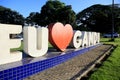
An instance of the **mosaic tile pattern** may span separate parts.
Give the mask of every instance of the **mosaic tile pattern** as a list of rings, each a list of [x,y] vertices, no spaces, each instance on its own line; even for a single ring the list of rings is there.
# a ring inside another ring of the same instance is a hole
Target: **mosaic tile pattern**
[[[52,57],[42,57],[31,59],[32,58],[23,59],[22,61],[14,62],[16,63],[11,63],[4,65],[0,65],[0,80],[20,80],[27,77],[39,72],[43,71],[44,70],[59,64],[64,62],[78,55],[86,52],[92,49],[93,48],[97,47],[98,45],[94,46],[93,46],[86,48],[74,51],[72,50],[73,51],[68,51],[67,53],[60,55],[59,55]]]

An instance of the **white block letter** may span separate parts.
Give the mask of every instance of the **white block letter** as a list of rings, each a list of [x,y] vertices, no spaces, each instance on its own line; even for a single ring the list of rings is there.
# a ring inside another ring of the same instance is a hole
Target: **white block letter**
[[[97,33],[97,43],[101,42],[100,41],[100,33]]]
[[[95,46],[96,44],[99,39],[98,40],[99,36],[96,32],[93,32],[94,37],[92,38],[94,38],[93,43]]]
[[[82,44],[82,48],[84,46],[88,46],[88,37],[87,32],[83,31],[82,34],[83,41]]]
[[[0,24],[0,64],[4,64],[12,62],[21,60],[22,58],[22,53],[18,51],[16,52],[10,52],[10,48],[18,48],[21,44],[21,40],[19,39],[10,39],[10,34],[17,34],[21,33],[22,30],[22,26],[18,25],[14,25]]]
[[[79,31],[74,31],[73,40],[72,38],[71,46],[77,49],[78,48],[82,45],[82,38],[81,40],[82,33]]]
[[[94,32],[88,32],[88,46],[94,45],[93,44],[94,39],[93,41],[94,37],[93,39],[94,34],[93,36]]]
[[[48,29],[43,27],[42,28],[28,27],[24,27],[24,52],[28,54],[33,57],[37,57],[42,56],[45,54],[46,54],[46,53],[48,49]]]

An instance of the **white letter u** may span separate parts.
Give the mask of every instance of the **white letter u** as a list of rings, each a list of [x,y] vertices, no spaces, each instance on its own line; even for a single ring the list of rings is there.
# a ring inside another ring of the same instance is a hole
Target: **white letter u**
[[[24,52],[33,57],[37,57],[42,56],[45,54],[46,54],[46,53],[48,49],[48,29],[44,27],[40,28],[30,27],[24,27]]]

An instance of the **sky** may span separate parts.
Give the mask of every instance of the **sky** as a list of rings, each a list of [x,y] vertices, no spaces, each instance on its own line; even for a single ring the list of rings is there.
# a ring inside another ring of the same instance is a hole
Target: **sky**
[[[30,16],[28,15],[32,12],[40,12],[42,6],[45,5],[45,4],[47,0],[0,0],[0,6],[3,6],[9,8],[18,12],[24,16],[25,17]],[[62,2],[66,4],[67,5],[72,5],[72,9],[77,13],[85,9],[86,8],[91,6],[95,4],[100,4],[107,5],[112,4],[112,0],[59,0]],[[120,0],[114,0],[115,5],[116,4],[120,4]]]

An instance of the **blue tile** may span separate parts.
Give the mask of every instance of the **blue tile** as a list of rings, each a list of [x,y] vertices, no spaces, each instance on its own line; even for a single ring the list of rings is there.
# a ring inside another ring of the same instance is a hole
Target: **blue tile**
[[[10,71],[8,70],[4,70],[4,73],[8,73]]]
[[[0,75],[2,75],[4,72],[5,71],[0,71]]]
[[[0,80],[2,80],[3,77],[4,79],[4,74],[0,72]]]
[[[30,63],[30,61],[33,59],[24,59],[22,60],[23,64],[24,65],[15,67],[2,71],[0,71],[0,80],[4,79],[5,80],[9,79],[13,80],[17,80],[21,79],[20,80],[24,78],[34,74],[42,71],[49,68],[59,64],[68,60],[76,56],[84,53],[85,52],[90,50],[91,49],[95,48],[97,46],[93,46],[91,47],[90,47],[76,51],[72,51],[68,52],[67,53],[62,55],[56,56],[46,59]]]
[[[9,80],[9,77],[5,77],[4,80]]]

